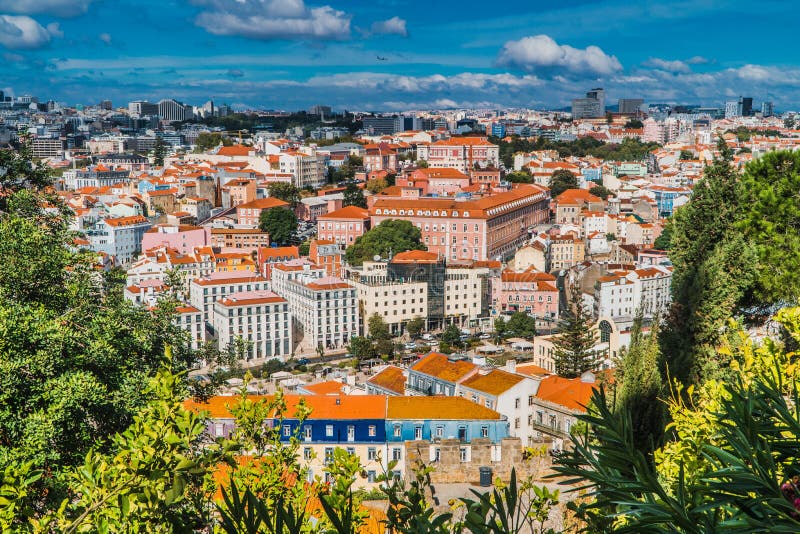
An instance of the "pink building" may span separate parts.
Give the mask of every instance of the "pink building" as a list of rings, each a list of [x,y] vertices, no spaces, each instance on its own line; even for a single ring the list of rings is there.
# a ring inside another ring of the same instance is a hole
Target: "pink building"
[[[319,217],[317,222],[318,226],[317,238],[337,243],[345,247],[350,245],[370,228],[370,216],[368,210],[355,206],[348,206],[338,210]]]
[[[175,249],[178,253],[186,255],[194,253],[195,247],[203,247],[211,244],[210,233],[208,228],[186,225],[175,225],[164,224],[154,226],[143,234],[141,251],[145,252],[152,249],[160,247],[164,247]]]
[[[505,271],[501,272],[500,310],[506,312],[515,312],[519,311],[531,314],[538,318],[558,321],[559,299],[559,292],[556,286],[556,277],[548,273],[536,271],[532,268],[523,272]]]
[[[381,170],[396,171],[398,166],[397,154],[396,150],[387,143],[380,143],[378,144],[369,144],[364,147],[365,151],[363,159],[364,167],[369,171]]]
[[[417,148],[418,159],[427,160],[429,167],[444,168],[455,168],[464,172],[469,172],[477,164],[481,167],[497,167],[499,163],[499,147],[488,141],[487,137],[454,137],[446,140],[441,140],[428,144],[419,144]]]
[[[237,220],[239,225],[252,227],[254,228],[258,226],[262,211],[264,211],[275,208],[289,208],[289,203],[276,198],[269,198],[258,199],[236,206]]]
[[[413,171],[407,178],[396,178],[395,185],[402,187],[413,187],[421,189],[421,195],[430,195],[451,196],[466,189],[470,184],[470,177],[455,168],[426,168]]]
[[[378,198],[370,209],[372,227],[387,219],[407,219],[420,229],[423,241],[431,252],[439,254],[450,260],[480,260],[495,259],[512,253],[528,238],[528,227],[549,221],[549,189],[529,184],[523,184],[509,191],[474,200],[465,200],[449,198]]]

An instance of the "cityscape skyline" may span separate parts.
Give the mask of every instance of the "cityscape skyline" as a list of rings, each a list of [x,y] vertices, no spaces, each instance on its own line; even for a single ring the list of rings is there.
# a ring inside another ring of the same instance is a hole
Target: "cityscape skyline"
[[[745,93],[775,103],[776,108],[790,110],[799,97],[800,68],[791,56],[790,33],[779,31],[791,18],[792,7],[780,2],[752,3],[678,2],[644,3],[634,7],[618,1],[563,3],[557,7],[510,2],[503,12],[488,13],[478,4],[442,2],[426,7],[423,16],[401,4],[363,5],[353,2],[197,0],[154,3],[50,0],[44,2],[0,0],[0,54],[6,66],[0,88],[75,104],[90,104],[106,98],[118,103],[141,99],[175,98],[196,104],[210,98],[246,108],[302,109],[321,102],[342,109],[388,111],[431,108],[478,107],[563,108],[589,87],[604,86],[610,103],[619,98],[642,98],[651,103],[687,103],[718,106]],[[750,35],[746,45],[731,46],[731,35]],[[134,22],[128,26],[119,25],[120,15]],[[703,43],[696,42],[695,35],[705,35]]]

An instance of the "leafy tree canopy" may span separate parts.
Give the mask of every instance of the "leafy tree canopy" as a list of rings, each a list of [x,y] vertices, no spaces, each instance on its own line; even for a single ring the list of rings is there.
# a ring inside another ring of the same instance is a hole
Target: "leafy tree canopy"
[[[268,233],[271,241],[281,246],[288,245],[296,232],[298,223],[296,215],[290,209],[282,208],[274,208],[261,212],[259,224],[259,228],[263,231]]]
[[[602,199],[605,200],[612,194],[610,190],[600,184],[589,189],[589,193]]]
[[[506,329],[511,332],[516,336],[531,339],[536,336],[536,322],[535,318],[524,312],[516,312],[511,316],[506,324]]]
[[[367,203],[362,189],[358,187],[356,183],[349,181],[343,194],[344,195],[343,204],[344,207],[351,206],[355,206],[367,209]]]
[[[515,183],[533,183],[533,177],[529,173],[522,171],[515,171],[507,174],[506,175],[505,179],[510,182]]]
[[[395,219],[390,219],[384,221],[361,236],[346,250],[345,255],[346,261],[352,265],[360,265],[365,261],[372,260],[374,256],[379,255],[384,258],[388,257],[390,253],[395,254],[410,250],[427,250],[425,246],[421,241],[421,232],[410,221]]]
[[[232,140],[228,137],[219,132],[200,132],[195,143],[195,152],[203,152],[218,147],[220,144],[224,146],[232,146],[233,144]]]
[[[578,188],[578,181],[576,176],[571,171],[564,169],[558,169],[552,174],[549,185],[551,192],[551,197],[555,198],[568,189],[574,189]]]
[[[300,190],[294,185],[290,183],[284,183],[276,182],[274,183],[270,183],[268,187],[269,196],[283,201],[289,203],[292,209],[296,207],[300,199]]]

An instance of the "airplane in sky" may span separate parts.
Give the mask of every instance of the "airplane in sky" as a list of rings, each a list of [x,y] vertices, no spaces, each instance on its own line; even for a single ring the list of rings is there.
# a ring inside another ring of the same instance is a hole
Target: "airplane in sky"
[[[383,61],[387,61],[387,58],[385,57],[383,57],[379,55],[375,57],[378,59],[376,60]]]

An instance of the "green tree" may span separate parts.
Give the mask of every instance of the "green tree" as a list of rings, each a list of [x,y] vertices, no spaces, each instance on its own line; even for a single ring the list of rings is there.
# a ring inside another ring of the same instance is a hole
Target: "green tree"
[[[49,167],[40,161],[35,161],[33,157],[30,138],[22,137],[18,150],[0,149],[0,187],[5,191],[15,192],[25,188],[40,190],[52,184],[52,175]],[[5,207],[4,199],[0,207]]]
[[[284,183],[276,182],[274,183],[270,183],[268,187],[269,196],[281,200],[290,204],[291,209],[295,208],[300,200],[300,190],[294,185],[290,183]]]
[[[368,319],[368,325],[369,337],[374,341],[387,340],[392,338],[389,327],[381,315],[376,312],[371,315]]]
[[[373,178],[367,182],[365,188],[372,193],[376,194],[380,192],[390,186],[386,178],[379,177],[381,178]]]
[[[199,153],[204,152],[222,145],[223,146],[232,146],[233,142],[226,136],[219,132],[200,132],[195,143],[195,152]]]
[[[567,378],[575,378],[587,371],[594,370],[596,366],[597,355],[594,350],[597,339],[597,333],[593,326],[592,316],[586,311],[579,288],[575,286],[570,292],[570,296],[567,308],[563,313],[559,326],[559,334],[553,339],[555,367],[557,375]]]
[[[382,222],[359,237],[355,241],[345,252],[345,259],[351,265],[360,265],[365,261],[372,260],[376,254],[386,259],[389,255],[411,250],[426,250],[425,246],[421,241],[421,231],[408,221],[397,219],[389,219]]]
[[[348,349],[349,353],[355,358],[361,361],[373,358],[376,356],[374,344],[370,339],[360,336],[355,336],[349,341]]]
[[[155,143],[153,151],[154,164],[158,166],[163,166],[165,158],[167,155],[167,146],[162,137],[157,137]]]
[[[425,322],[422,318],[417,316],[410,320],[406,325],[406,329],[408,333],[411,338],[417,338],[425,327]]]
[[[743,234],[745,239],[754,244],[758,259],[756,263],[756,290],[758,301],[772,303],[779,301],[798,302],[800,295],[800,214],[800,198],[796,192],[800,190],[800,154],[792,151],[771,151],[749,163],[742,174],[738,190],[739,202],[743,210],[742,218],[736,222],[736,229]]]
[[[514,333],[514,335],[528,339],[532,339],[536,334],[536,322],[535,318],[523,312],[516,312],[511,316],[506,324],[506,329]]]
[[[508,329],[507,323],[505,319],[501,316],[495,319],[494,324],[494,328],[497,339],[501,341],[506,337]]]
[[[658,339],[660,319],[656,316],[648,333],[642,333],[643,319],[641,313],[637,313],[631,331],[631,340],[629,346],[623,349],[620,364],[617,368],[618,409],[630,417],[635,443],[638,450],[651,451],[659,444],[663,434],[666,413],[661,399],[665,393],[661,372],[663,366]]]
[[[558,169],[552,174],[550,182],[551,197],[555,198],[568,189],[576,189],[578,185],[577,177],[570,171],[565,169]]]
[[[296,215],[290,209],[282,208],[274,208],[267,210],[263,210],[260,215],[259,228],[263,231],[268,233],[272,242],[282,246],[287,245],[291,240],[296,232],[298,223]]]
[[[694,153],[691,151],[687,150],[683,150],[680,152],[679,159],[682,160],[693,160],[694,158]]]
[[[670,250],[671,246],[672,233],[673,233],[672,219],[667,219],[667,220],[660,235],[655,239],[654,244],[654,248],[658,250]]]
[[[522,171],[513,171],[515,172],[508,173],[505,178],[508,181],[514,183],[527,183],[525,184],[533,183],[533,178],[529,173]]]
[[[457,325],[450,323],[444,330],[441,335],[441,343],[445,344],[450,347],[460,348],[462,344],[460,337],[461,337],[461,332]]]
[[[612,194],[610,190],[605,187],[601,185],[596,185],[589,189],[589,193],[604,200],[606,200]]]
[[[626,122],[625,127],[625,128],[636,129],[642,129],[644,125],[642,121],[637,119],[631,119]]]
[[[415,163],[416,167],[423,169],[428,168],[429,166],[428,162],[425,160],[417,160]]]
[[[354,182],[349,182],[347,185],[343,194],[344,195],[343,206],[355,206],[367,209],[367,203],[362,189],[357,186]]]

